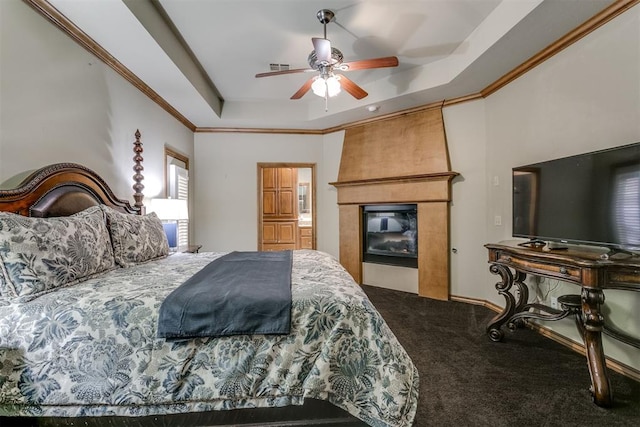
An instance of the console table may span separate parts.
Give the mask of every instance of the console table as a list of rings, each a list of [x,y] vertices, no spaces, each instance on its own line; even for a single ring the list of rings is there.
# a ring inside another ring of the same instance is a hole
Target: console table
[[[573,246],[560,250],[549,249],[543,246],[526,247],[520,246],[514,241],[485,245],[489,252],[490,272],[501,277],[501,281],[496,284],[496,289],[505,299],[506,305],[503,311],[492,319],[486,328],[491,340],[500,341],[503,337],[502,326],[506,324],[512,330],[523,325],[526,319],[557,320],[575,314],[577,327],[583,339],[592,385],[590,390],[594,401],[597,405],[605,407],[611,406],[613,398],[607,372],[602,344],[601,333],[604,332],[633,346],[640,348],[640,341],[621,332],[607,327],[600,309],[605,300],[603,289],[615,289],[640,291],[640,256],[633,257],[623,254],[610,256],[602,250]],[[527,273],[568,282],[581,286],[580,297],[560,299],[562,310],[554,309],[543,304],[528,303],[528,288],[524,282]]]

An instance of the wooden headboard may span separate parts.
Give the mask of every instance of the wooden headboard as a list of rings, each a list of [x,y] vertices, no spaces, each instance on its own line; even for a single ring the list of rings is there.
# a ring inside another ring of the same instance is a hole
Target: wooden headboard
[[[103,179],[91,169],[75,163],[59,163],[46,166],[33,172],[21,182],[17,188],[5,190],[0,189],[0,211],[5,211],[33,217],[43,217],[68,216],[95,205],[103,204],[125,213],[139,214],[144,213],[143,198],[141,181],[144,179],[142,175],[142,144],[140,140],[140,131],[135,132],[136,139],[134,143],[134,183],[133,187],[135,203],[133,207],[127,200],[118,199]]]
[[[57,163],[42,168],[29,175],[17,188],[8,190],[0,190],[0,211],[7,211],[27,216],[38,217],[67,216],[81,211],[89,207],[100,204],[105,204],[119,211],[129,213],[140,213],[141,209],[131,206],[129,202],[116,198],[112,191],[103,179],[93,171],[81,165],[72,163]]]

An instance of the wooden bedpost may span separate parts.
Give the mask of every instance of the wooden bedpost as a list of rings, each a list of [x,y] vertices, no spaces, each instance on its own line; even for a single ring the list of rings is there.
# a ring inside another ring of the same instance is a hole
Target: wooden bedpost
[[[133,158],[134,162],[133,170],[136,172],[133,176],[134,183],[133,188],[135,192],[133,196],[135,201],[134,207],[138,208],[140,214],[144,214],[144,206],[142,201],[144,196],[142,192],[144,185],[140,183],[144,178],[141,172],[145,169],[142,165],[143,158],[141,154],[143,151],[143,145],[140,140],[141,134],[137,129],[135,135],[136,139],[133,145],[134,156]]]

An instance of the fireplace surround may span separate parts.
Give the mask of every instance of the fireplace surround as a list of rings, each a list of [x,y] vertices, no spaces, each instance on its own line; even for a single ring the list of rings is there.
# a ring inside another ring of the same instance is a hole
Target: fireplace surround
[[[358,283],[362,283],[363,250],[362,211],[365,205],[414,204],[417,210],[418,248],[418,295],[443,300],[449,300],[449,204],[451,200],[451,180],[459,174],[451,171],[442,116],[442,105],[438,104],[412,113],[364,124],[346,129],[337,181],[330,184],[338,188],[337,200],[339,207],[340,262]]]

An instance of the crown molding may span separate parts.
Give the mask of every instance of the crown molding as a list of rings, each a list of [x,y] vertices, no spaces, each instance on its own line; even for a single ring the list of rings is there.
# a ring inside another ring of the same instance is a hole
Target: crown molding
[[[162,108],[185,126],[192,131],[196,131],[196,126],[172,106],[131,71],[103,48],[47,1],[45,0],[22,0],[27,4],[84,48],[94,55]]]
[[[639,3],[640,0],[619,0],[599,13],[542,50],[529,59],[500,78],[485,88],[480,92],[483,98],[487,97],[550,58],[581,39],[587,35]]]
[[[296,134],[319,135],[326,133],[322,130],[315,129],[281,129],[259,128],[239,128],[217,127],[197,127],[194,133],[250,133],[273,134]]]
[[[441,101],[363,120],[348,123],[324,129],[279,129],[257,128],[201,127],[197,127],[134,74],[62,14],[46,0],[23,0],[52,23],[87,50],[96,56],[179,121],[194,133],[237,133],[324,135],[369,123],[380,121],[433,108],[444,107],[488,97],[495,92],[584,37],[616,17],[638,4],[640,0],[619,0],[570,32],[477,93],[471,94],[448,100]]]

